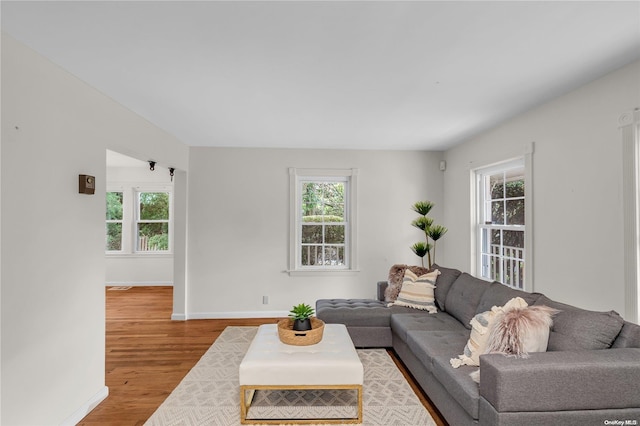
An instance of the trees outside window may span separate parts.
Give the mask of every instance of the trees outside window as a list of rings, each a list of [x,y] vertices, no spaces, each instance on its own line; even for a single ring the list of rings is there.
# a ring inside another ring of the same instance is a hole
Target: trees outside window
[[[172,205],[170,188],[144,189],[130,185],[122,185],[120,188],[106,191],[106,253],[115,255],[152,254],[171,254],[171,234],[172,230],[171,217]]]
[[[345,217],[345,182],[324,182],[302,181],[301,222],[301,266],[345,266],[346,262],[345,255],[345,231],[347,224]]]
[[[169,204],[170,197],[168,192],[138,192],[138,199],[137,224],[137,251],[167,251],[169,248]]]
[[[123,192],[106,192],[106,251],[121,251],[122,249],[123,208]]]
[[[355,222],[357,169],[299,169],[291,168],[290,172],[291,232],[289,273],[310,273],[337,271],[350,271],[355,270],[356,245],[354,239],[356,226]]]

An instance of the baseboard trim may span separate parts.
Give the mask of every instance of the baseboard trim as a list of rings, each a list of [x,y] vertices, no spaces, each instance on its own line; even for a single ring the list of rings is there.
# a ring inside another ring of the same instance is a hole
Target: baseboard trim
[[[185,316],[187,320],[194,319],[224,319],[247,318],[261,318],[284,317],[288,316],[289,312],[287,311],[233,311],[231,312],[207,312],[187,313]]]
[[[75,426],[86,416],[103,401],[108,397],[109,393],[109,389],[106,385],[103,388],[78,409],[69,417],[62,422],[59,426]]]
[[[135,282],[129,281],[122,282],[106,282],[104,286],[133,286],[131,287],[140,286],[173,286],[173,282],[167,281],[139,281]]]
[[[183,321],[187,319],[187,318],[186,314],[181,313],[181,314],[172,313],[171,318],[171,320],[178,321]]]

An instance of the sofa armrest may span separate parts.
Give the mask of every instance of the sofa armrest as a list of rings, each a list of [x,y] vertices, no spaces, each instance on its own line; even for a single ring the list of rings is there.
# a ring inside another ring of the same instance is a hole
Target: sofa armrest
[[[531,353],[528,358],[507,357],[501,354],[489,354],[480,356],[480,396],[484,398],[499,412],[553,411],[634,408],[640,407],[640,349],[627,348],[584,351],[561,351],[538,353]]]
[[[377,282],[377,300],[382,301],[386,300],[385,299],[385,294],[384,296],[385,291],[388,286],[388,281],[381,281]]]

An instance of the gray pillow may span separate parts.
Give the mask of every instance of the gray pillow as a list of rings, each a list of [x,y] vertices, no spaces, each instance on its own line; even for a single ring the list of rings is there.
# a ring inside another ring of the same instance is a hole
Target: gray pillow
[[[539,293],[531,293],[515,289],[512,288],[498,282],[493,282],[483,295],[476,310],[476,314],[479,314],[489,310],[494,306],[502,306],[510,300],[516,297],[522,297],[528,305],[532,305],[543,294]]]
[[[616,311],[600,312],[586,310],[569,305],[553,301],[545,296],[541,296],[534,305],[545,305],[560,311],[553,317],[553,324],[549,336],[548,351],[579,350],[609,349],[623,327],[624,320]]]
[[[436,280],[435,296],[438,307],[441,311],[446,311],[445,307],[445,303],[446,297],[452,285],[461,274],[460,270],[438,266],[435,262],[431,267],[433,269],[438,269],[441,273]]]
[[[625,322],[619,334],[612,345],[612,348],[640,348],[640,325],[628,322]]]
[[[476,309],[483,294],[489,287],[491,283],[474,277],[466,273],[462,273],[452,285],[446,297],[446,311],[464,325],[467,329],[471,328],[470,323],[471,319],[476,315]]]

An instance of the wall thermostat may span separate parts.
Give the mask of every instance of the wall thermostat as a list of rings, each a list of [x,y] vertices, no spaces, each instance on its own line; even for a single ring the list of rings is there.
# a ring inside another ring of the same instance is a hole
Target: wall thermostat
[[[79,193],[84,194],[95,194],[95,177],[88,175],[79,175]]]

